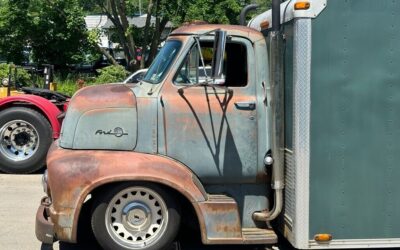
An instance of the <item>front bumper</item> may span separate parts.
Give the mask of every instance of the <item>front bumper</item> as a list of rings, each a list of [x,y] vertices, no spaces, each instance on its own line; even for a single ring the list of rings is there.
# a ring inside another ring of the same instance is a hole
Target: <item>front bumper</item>
[[[41,203],[37,211],[36,217],[35,232],[37,239],[42,242],[46,244],[52,244],[56,240],[54,235],[54,224],[51,219],[50,217],[49,208],[51,204],[50,199],[49,197],[46,197],[42,198]]]

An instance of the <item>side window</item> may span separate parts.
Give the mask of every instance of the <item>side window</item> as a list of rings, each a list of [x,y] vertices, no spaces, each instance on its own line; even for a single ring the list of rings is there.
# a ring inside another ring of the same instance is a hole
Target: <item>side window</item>
[[[205,66],[203,66],[198,48],[195,44],[187,55],[176,75],[173,82],[178,85],[188,85],[205,82],[207,77],[210,79],[213,54],[213,42],[204,41],[200,43],[201,45],[201,52],[203,56]],[[225,82],[224,86],[233,87],[243,87],[247,85],[248,76],[247,73],[247,52],[246,47],[244,44],[236,42],[228,42],[226,45],[224,60],[224,70],[223,74],[225,77]]]
[[[129,79],[128,79],[127,83],[138,83],[143,77],[145,73],[146,72],[141,72],[133,76]]]
[[[180,84],[194,84],[199,82],[199,69],[198,71],[200,60],[200,55],[197,46],[193,46],[186,57],[175,79],[175,83]]]

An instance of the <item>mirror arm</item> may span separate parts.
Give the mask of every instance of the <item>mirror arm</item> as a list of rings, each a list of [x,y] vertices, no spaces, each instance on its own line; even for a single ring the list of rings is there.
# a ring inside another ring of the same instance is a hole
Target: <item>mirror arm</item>
[[[223,69],[224,53],[225,52],[226,38],[227,33],[228,32],[219,30],[215,32],[217,33],[216,34],[214,42],[214,52],[212,64],[212,71],[211,76],[213,79],[217,79],[221,78]]]
[[[200,40],[199,42],[199,37],[195,37],[194,39],[195,39],[198,49],[200,55],[201,61],[203,68],[204,73],[206,78],[206,82],[208,82],[208,76],[206,72],[205,66],[204,59],[201,49]]]

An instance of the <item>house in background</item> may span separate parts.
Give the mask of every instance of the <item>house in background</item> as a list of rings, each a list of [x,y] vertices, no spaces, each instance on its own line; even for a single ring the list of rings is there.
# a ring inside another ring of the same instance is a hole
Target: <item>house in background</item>
[[[119,43],[113,43],[110,38],[112,31],[115,27],[111,20],[105,15],[89,15],[85,17],[85,21],[87,29],[90,30],[96,29],[100,30],[100,38],[99,42],[100,46],[109,50],[117,61],[122,62],[125,60],[123,52],[119,48]],[[130,17],[128,17],[128,21],[130,25],[139,28],[144,28],[147,18],[147,14],[143,14],[145,15],[141,15]],[[173,24],[169,21],[161,35],[161,41],[165,40],[173,29]],[[151,19],[151,26],[155,26],[156,21],[156,17],[152,16]]]
[[[99,43],[101,47],[108,48],[112,48],[112,46],[110,43],[109,38],[105,31],[102,27],[107,23],[108,19],[109,18],[105,15],[89,15],[85,17],[85,21],[86,27],[90,32],[90,30],[99,29],[101,32],[100,39]]]
[[[127,18],[130,25],[139,28],[144,28],[146,23],[147,15],[148,14],[142,14],[144,15],[129,17]],[[165,40],[173,28],[173,24],[170,22],[168,22],[162,34],[161,35],[161,40]],[[108,19],[105,23],[103,27],[103,29],[108,30],[113,29],[114,25],[111,20]],[[156,17],[152,16],[150,21],[151,25],[151,26],[155,26],[156,21]]]

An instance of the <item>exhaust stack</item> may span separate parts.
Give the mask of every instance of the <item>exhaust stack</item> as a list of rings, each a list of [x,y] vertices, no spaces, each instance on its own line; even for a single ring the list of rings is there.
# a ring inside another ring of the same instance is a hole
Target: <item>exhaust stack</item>
[[[273,161],[272,168],[272,188],[274,191],[274,205],[271,211],[257,212],[253,214],[253,219],[260,221],[270,221],[275,219],[280,213],[282,211],[283,203],[284,173],[284,96],[283,55],[283,36],[281,30],[280,0],[272,0],[272,29],[269,34],[270,44],[269,59],[270,65],[270,78],[272,98],[271,103],[272,116],[271,125],[271,148]]]
[[[246,26],[246,17],[249,12],[253,10],[255,10],[260,6],[257,4],[250,4],[246,6],[242,9],[242,10],[240,14],[240,19],[239,24],[243,26]]]

